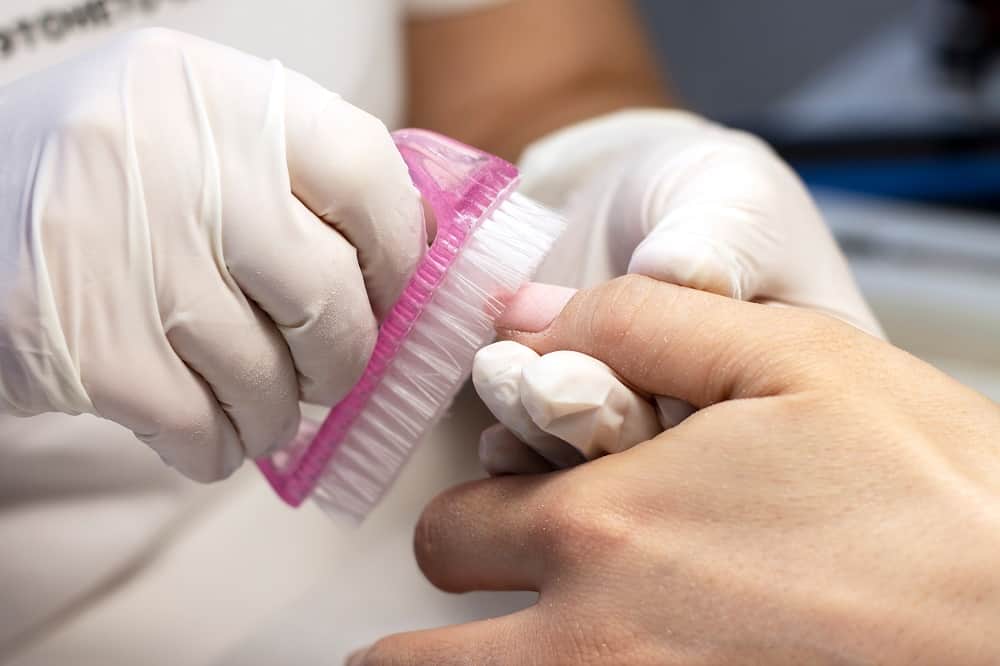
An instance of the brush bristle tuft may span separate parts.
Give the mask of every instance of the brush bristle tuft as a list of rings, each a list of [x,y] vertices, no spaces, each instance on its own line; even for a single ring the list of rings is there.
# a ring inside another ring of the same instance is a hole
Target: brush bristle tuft
[[[361,521],[392,484],[415,446],[428,434],[447,409],[470,374],[474,353],[495,338],[494,324],[503,311],[505,302],[532,277],[566,225],[561,217],[524,196],[514,193],[494,209],[493,214],[480,223],[397,353],[389,369],[337,449],[314,490],[313,498],[326,510]],[[299,433],[303,442],[315,435],[315,426]]]

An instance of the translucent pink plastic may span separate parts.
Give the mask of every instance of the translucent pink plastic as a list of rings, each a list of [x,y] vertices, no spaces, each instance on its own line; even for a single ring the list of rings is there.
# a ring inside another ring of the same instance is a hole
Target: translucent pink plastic
[[[518,170],[509,162],[424,130],[402,130],[393,134],[397,146],[408,166],[412,180],[434,213],[437,227],[433,242],[401,296],[382,323],[374,352],[360,380],[343,400],[334,406],[309,445],[290,446],[274,455],[257,461],[258,466],[280,497],[290,505],[297,506],[310,496],[337,450],[391,366],[394,358],[481,220],[491,215],[495,207],[503,202],[517,184]]]

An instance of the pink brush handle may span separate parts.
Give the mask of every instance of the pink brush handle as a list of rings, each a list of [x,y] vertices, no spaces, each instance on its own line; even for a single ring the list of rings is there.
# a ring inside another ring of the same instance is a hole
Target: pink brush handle
[[[437,225],[435,238],[400,297],[381,324],[374,352],[361,378],[344,399],[333,407],[313,440],[303,451],[285,450],[257,460],[258,467],[282,499],[292,506],[299,506],[312,492],[350,428],[389,368],[396,353],[480,221],[489,216],[517,182],[518,173],[515,167],[506,161],[431,132],[410,129],[393,133],[397,147],[408,166],[412,180],[433,211]]]

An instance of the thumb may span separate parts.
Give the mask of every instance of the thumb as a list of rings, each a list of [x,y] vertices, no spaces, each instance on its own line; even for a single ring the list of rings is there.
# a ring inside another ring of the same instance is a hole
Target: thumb
[[[822,362],[826,355],[803,353],[803,341],[822,339],[837,327],[852,330],[833,319],[791,308],[773,308],[735,300],[638,276],[627,276],[577,293],[567,301],[564,288],[535,285],[521,291],[496,326],[501,337],[524,344],[542,355],[558,350],[572,350],[594,357],[610,366],[632,387],[648,394],[676,396],[700,409],[725,400],[770,396],[795,391],[834,374],[835,363]]]
[[[736,133],[714,129],[699,132],[700,140],[677,152],[670,143],[655,149],[631,165],[612,205],[624,221],[632,247],[629,272],[742,300],[782,299],[787,284],[798,284],[803,276],[796,274],[799,267],[787,255],[825,256],[827,247],[834,248],[832,240],[812,237],[825,231],[824,225],[802,220],[812,210],[800,202],[797,182],[762,144]]]
[[[671,152],[672,145],[661,146],[631,165],[611,206],[617,218],[624,221],[619,255],[629,251],[628,272],[743,300],[795,305],[830,314],[866,331],[878,334],[882,331],[858,290],[846,260],[801,181],[766,145],[751,136],[727,130],[701,130],[701,139],[681,151]]]

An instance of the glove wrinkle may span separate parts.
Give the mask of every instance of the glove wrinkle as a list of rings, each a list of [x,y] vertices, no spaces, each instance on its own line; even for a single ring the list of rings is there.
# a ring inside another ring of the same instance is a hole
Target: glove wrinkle
[[[145,29],[119,36],[93,52],[0,89],[0,219],[7,221],[0,230],[0,411],[31,415],[52,411],[96,414],[128,428],[172,465],[195,480],[213,481],[231,474],[245,457],[256,457],[287,441],[299,422],[299,396],[327,406],[342,398],[366,365],[377,333],[376,314],[400,292],[424,248],[420,199],[387,129],[381,122],[303,76],[281,66],[202,39],[164,29]],[[333,211],[339,231],[315,212]]]

